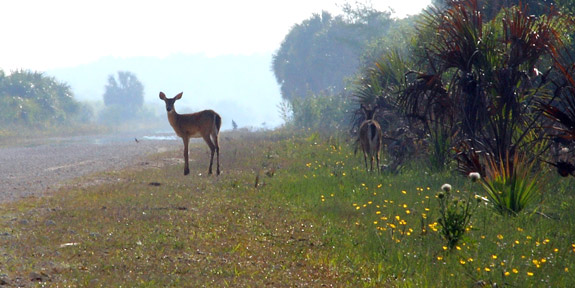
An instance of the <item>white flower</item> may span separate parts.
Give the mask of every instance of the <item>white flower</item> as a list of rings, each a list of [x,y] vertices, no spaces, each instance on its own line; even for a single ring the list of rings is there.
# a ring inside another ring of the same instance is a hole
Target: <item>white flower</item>
[[[446,183],[447,184],[443,184],[441,187],[441,189],[447,193],[451,191],[452,188],[451,185]]]
[[[476,182],[481,179],[480,173],[476,172],[472,172],[469,174],[469,178],[470,178],[472,182]]]

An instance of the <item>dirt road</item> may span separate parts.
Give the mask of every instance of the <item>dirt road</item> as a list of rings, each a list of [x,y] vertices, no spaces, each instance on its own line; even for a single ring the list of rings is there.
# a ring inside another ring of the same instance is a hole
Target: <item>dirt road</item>
[[[170,136],[150,136],[138,137],[123,135],[123,136],[90,136],[58,138],[50,138],[28,146],[0,147],[0,202],[12,201],[25,197],[38,197],[58,188],[59,183],[78,177],[101,171],[119,169],[136,164],[146,156],[155,153],[171,150],[181,149],[180,141]]]

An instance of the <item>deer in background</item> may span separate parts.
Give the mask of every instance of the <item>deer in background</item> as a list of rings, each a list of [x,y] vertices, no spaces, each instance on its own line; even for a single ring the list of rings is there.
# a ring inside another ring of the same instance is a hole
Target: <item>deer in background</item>
[[[218,136],[221,125],[221,118],[219,114],[212,110],[205,110],[190,114],[179,114],[175,111],[174,102],[182,98],[183,92],[179,93],[173,98],[167,98],[163,92],[159,92],[159,98],[165,102],[169,122],[177,135],[183,139],[184,147],[184,158],[185,162],[184,175],[189,175],[188,152],[188,147],[190,138],[203,138],[206,143],[210,148],[211,154],[209,169],[207,174],[212,174],[212,166],[215,153],[217,156],[217,175],[220,175],[219,151]]]
[[[372,108],[371,108],[363,104],[362,103],[361,108],[365,116],[365,120],[361,124],[359,130],[359,136],[358,140],[360,144],[363,151],[366,170],[373,171],[373,163],[375,158],[378,171],[380,170],[379,158],[382,145],[382,131],[380,125],[374,118],[375,115],[379,107],[376,105]],[[368,156],[370,161],[370,168],[369,170],[367,162]]]

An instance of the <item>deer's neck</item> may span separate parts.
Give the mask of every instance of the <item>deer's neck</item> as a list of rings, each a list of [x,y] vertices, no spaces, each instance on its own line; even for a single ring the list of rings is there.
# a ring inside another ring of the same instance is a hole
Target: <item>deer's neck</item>
[[[167,113],[169,122],[170,124],[178,135],[180,134],[180,127],[178,123],[178,119],[180,115],[174,110],[171,111]]]

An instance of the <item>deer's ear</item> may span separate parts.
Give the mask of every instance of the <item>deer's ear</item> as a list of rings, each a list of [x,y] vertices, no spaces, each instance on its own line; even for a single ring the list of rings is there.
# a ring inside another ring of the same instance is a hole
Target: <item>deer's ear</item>
[[[176,101],[177,100],[181,99],[181,98],[183,94],[183,92],[181,92],[175,96]]]
[[[165,100],[166,98],[165,94],[162,92],[159,93],[159,97],[161,100]]]

